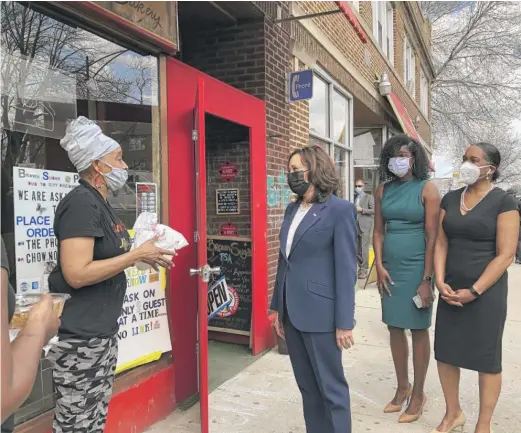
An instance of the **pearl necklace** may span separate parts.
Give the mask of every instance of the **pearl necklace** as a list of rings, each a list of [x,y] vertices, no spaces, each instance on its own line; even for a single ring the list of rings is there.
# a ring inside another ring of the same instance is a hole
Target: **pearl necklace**
[[[479,200],[473,207],[469,208],[465,205],[464,200],[465,202],[465,195],[468,189],[468,186],[465,186],[460,198],[460,208],[467,213],[469,212],[477,206],[494,188],[493,184],[489,189]]]

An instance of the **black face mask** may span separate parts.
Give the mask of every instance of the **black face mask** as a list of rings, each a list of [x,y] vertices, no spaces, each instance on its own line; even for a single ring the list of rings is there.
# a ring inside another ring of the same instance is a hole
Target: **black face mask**
[[[288,173],[288,184],[292,192],[299,196],[299,197],[303,197],[309,188],[310,184],[305,181],[304,170],[299,170],[301,171],[296,171]]]

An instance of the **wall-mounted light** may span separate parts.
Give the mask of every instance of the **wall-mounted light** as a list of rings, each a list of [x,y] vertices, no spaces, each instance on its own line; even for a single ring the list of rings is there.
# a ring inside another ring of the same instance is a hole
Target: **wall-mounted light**
[[[381,76],[378,86],[379,92],[381,96],[386,96],[390,95],[391,91],[391,84],[388,77],[387,73],[384,72]]]

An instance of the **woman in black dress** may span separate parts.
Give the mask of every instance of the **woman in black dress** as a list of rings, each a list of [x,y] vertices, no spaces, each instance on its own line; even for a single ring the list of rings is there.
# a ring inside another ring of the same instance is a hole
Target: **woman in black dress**
[[[438,371],[446,402],[446,414],[439,426],[433,432],[450,432],[459,427],[463,428],[466,418],[459,403],[459,390],[460,368],[477,371],[479,375],[480,399],[480,414],[474,433],[490,433],[492,415],[498,400],[501,388],[502,339],[507,309],[508,276],[506,271],[515,258],[520,221],[517,201],[512,196],[499,188],[494,188],[493,182],[499,177],[500,153],[495,146],[485,143],[479,143],[469,147],[464,155],[460,173],[467,187],[446,194],[441,203],[440,224],[435,252],[435,268],[436,284],[440,293],[435,333],[435,357],[438,362]]]

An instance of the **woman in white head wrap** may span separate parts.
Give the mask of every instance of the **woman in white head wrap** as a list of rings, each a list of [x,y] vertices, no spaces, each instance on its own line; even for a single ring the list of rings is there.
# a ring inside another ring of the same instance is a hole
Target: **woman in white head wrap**
[[[59,333],[60,341],[51,349],[50,357],[53,362],[53,378],[57,397],[53,431],[58,433],[75,432],[103,432],[106,420],[108,405],[111,394],[117,358],[117,345],[118,319],[121,313],[127,284],[125,269],[142,260],[155,267],[160,266],[170,268],[173,262],[166,256],[174,256],[172,252],[155,247],[153,240],[132,251],[129,235],[121,220],[107,201],[109,191],[117,191],[125,185],[128,175],[121,148],[118,143],[103,134],[100,128],[93,122],[83,117],[79,117],[69,125],[61,144],[80,175],[80,185],[64,197],[56,209],[54,229],[58,242],[58,264],[49,277],[50,292],[67,293],[72,296],[66,303],[63,311]]]

